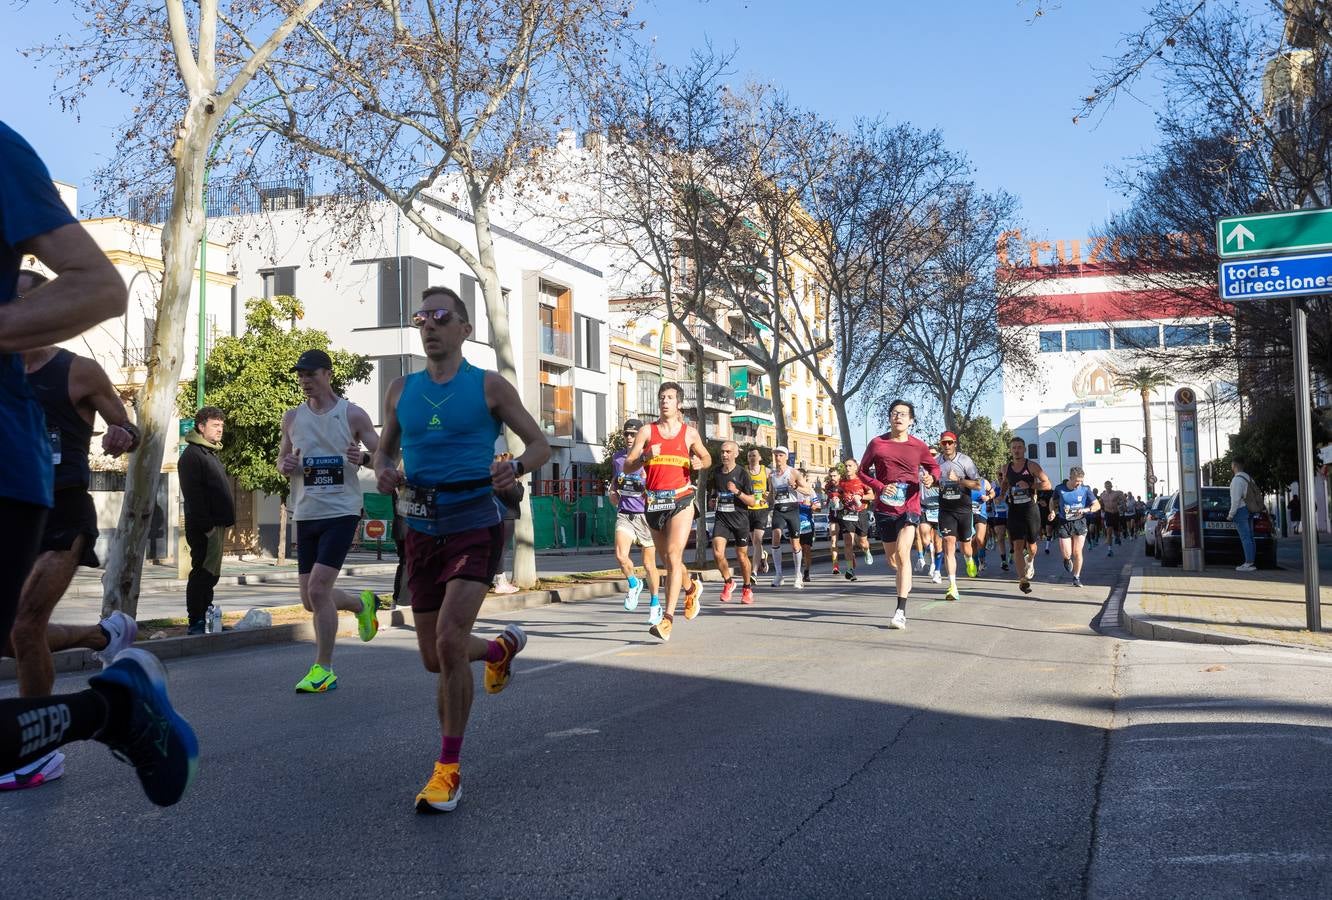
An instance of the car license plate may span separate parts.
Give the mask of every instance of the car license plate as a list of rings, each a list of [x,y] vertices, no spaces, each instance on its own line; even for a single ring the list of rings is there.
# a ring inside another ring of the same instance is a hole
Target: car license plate
[[[1216,530],[1227,530],[1234,531],[1237,527],[1234,522],[1226,521],[1209,521],[1204,524],[1205,529]]]

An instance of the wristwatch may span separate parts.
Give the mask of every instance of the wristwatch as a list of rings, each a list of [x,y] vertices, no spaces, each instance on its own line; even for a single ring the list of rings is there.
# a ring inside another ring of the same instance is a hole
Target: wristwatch
[[[525,473],[525,468],[520,459],[514,459],[509,461],[514,471],[515,478],[521,478]]]

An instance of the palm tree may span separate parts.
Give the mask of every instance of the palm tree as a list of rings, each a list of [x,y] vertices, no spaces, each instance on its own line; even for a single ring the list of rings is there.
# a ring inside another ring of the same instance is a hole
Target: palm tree
[[[1114,385],[1121,390],[1133,390],[1138,392],[1141,398],[1144,429],[1144,444],[1142,449],[1145,457],[1146,489],[1148,493],[1154,494],[1155,479],[1153,461],[1153,443],[1150,410],[1150,394],[1156,389],[1170,384],[1171,380],[1164,372],[1141,364],[1135,368],[1114,372]]]

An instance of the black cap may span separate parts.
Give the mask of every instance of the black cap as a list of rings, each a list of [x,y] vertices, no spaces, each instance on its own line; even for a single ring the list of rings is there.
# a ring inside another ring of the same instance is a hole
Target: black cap
[[[311,349],[302,353],[297,362],[288,370],[293,372],[302,371],[313,371],[319,369],[333,369],[333,364],[331,359],[326,352],[318,349]]]
[[[630,418],[624,422],[623,430],[627,431],[632,430],[636,431],[642,427],[644,423],[640,419],[634,418]]]

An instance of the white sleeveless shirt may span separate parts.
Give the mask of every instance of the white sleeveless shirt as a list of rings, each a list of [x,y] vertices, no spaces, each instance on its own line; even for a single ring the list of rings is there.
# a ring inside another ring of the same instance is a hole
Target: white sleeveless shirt
[[[363,502],[358,465],[345,459],[346,448],[352,441],[352,431],[348,421],[349,402],[344,398],[338,398],[336,404],[327,412],[320,414],[313,411],[307,401],[297,408],[291,424],[290,433],[293,451],[299,450],[301,467],[291,476],[293,518],[298,521],[322,519],[361,514]]]

